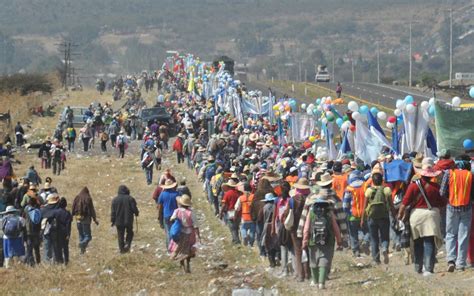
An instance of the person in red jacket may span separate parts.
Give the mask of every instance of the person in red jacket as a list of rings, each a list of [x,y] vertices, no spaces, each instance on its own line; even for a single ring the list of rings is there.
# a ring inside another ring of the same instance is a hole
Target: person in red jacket
[[[184,155],[183,151],[184,135],[181,133],[179,133],[173,145],[173,151],[176,151],[178,164],[183,163],[184,163]]]

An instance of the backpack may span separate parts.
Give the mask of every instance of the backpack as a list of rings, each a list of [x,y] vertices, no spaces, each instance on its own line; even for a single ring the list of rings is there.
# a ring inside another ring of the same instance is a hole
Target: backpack
[[[53,233],[57,231],[58,227],[58,225],[57,221],[55,217],[52,217],[48,218],[43,218],[41,224],[41,228],[43,236],[49,236]]]
[[[30,220],[32,224],[37,225],[41,224],[41,212],[39,209],[35,208],[28,208],[27,211],[29,219]]]
[[[384,186],[377,187],[379,188],[372,187],[372,193],[369,199],[367,204],[366,213],[368,218],[376,219],[385,218],[389,216],[387,199],[384,193]]]
[[[9,216],[8,218],[7,216],[3,229],[3,231],[6,236],[10,238],[16,238],[20,236],[21,234],[21,228],[20,217],[18,216]]]
[[[311,241],[317,246],[324,246],[328,244],[329,234],[330,221],[326,211],[324,215],[318,216],[315,212],[313,206],[313,209],[311,213],[313,222],[312,225]]]
[[[174,242],[179,242],[181,231],[182,225],[180,220],[179,219],[175,219],[169,231],[170,236]]]

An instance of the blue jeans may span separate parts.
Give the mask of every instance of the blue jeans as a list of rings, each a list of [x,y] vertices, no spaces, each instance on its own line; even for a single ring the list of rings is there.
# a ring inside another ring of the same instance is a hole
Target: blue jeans
[[[434,269],[436,254],[436,250],[435,245],[434,236],[430,236],[428,237],[422,237],[414,240],[414,255],[415,271],[421,274],[422,270],[423,265],[426,271],[433,273]]]
[[[145,171],[147,183],[148,185],[152,184],[153,178],[153,166],[149,167],[151,168],[145,168]]]
[[[353,252],[353,253],[360,252],[359,235],[360,232],[362,232],[362,238],[363,242],[369,242],[370,239],[368,230],[366,225],[365,223],[363,227],[360,226],[360,220],[357,220],[353,221],[348,221],[350,238],[351,248]]]
[[[371,252],[373,260],[380,263],[380,248],[382,252],[387,251],[388,253],[389,243],[389,235],[390,221],[388,217],[387,218],[377,219],[373,219],[369,218],[367,222],[370,235],[371,243]]]
[[[172,217],[167,217],[169,218],[164,218],[164,226],[166,237],[166,245],[167,251],[171,240],[169,233],[172,223],[170,222],[170,218]]]
[[[53,261],[53,242],[51,237],[45,236],[43,237],[44,249],[44,261],[48,263],[52,263]]]
[[[392,242],[393,240],[393,246],[400,246],[401,234],[401,232],[395,232],[391,226],[390,228],[390,238]],[[391,215],[390,218],[390,222],[392,226],[392,221],[394,218],[393,219]]]
[[[468,209],[465,211],[454,211],[452,207],[448,205],[446,213],[446,241],[447,261],[455,263],[457,268],[463,268],[467,266],[466,262],[470,233],[472,213],[472,209]]]
[[[250,245],[252,248],[255,240],[255,237],[256,227],[254,222],[243,222],[241,225],[241,234],[243,242],[243,243],[245,246]]]
[[[77,222],[77,227],[79,235],[79,246],[81,250],[82,253],[84,253],[87,247],[89,242],[92,240],[91,229],[91,224],[89,223],[85,223]]]
[[[210,181],[208,180],[206,180],[205,183],[207,195],[208,201],[211,204],[213,204],[214,199],[212,191],[212,186],[211,188]]]

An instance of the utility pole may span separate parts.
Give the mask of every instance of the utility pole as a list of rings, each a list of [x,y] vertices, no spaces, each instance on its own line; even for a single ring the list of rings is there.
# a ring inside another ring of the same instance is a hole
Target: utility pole
[[[335,76],[335,54],[333,50],[332,53],[332,77],[333,81],[336,81]]]
[[[409,87],[412,87],[412,20],[410,20],[409,31],[409,84],[408,82]]]
[[[377,42],[377,83],[380,84],[380,53],[379,42]]]
[[[71,57],[76,56],[80,55],[79,54],[73,52],[73,48],[77,47],[78,45],[71,42],[72,41],[68,41],[64,40],[61,44],[58,44],[63,55],[64,60],[62,61],[64,62],[63,73],[62,81],[64,89],[67,90],[68,85],[72,82],[73,84],[75,83],[75,79],[76,71],[77,69],[72,67],[73,58]]]
[[[450,55],[449,74],[449,88],[452,88],[452,83],[453,65],[453,10],[454,9],[450,8]]]
[[[356,83],[355,82],[354,64],[354,57],[352,49],[351,52],[351,61],[352,67],[351,65],[352,71],[352,84]]]

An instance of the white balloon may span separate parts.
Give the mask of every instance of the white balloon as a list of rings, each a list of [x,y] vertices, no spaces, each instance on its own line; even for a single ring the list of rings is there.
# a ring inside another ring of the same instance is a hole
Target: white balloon
[[[387,121],[386,126],[388,129],[392,129],[394,126],[394,124],[390,122],[388,122]]]
[[[341,127],[341,130],[345,132],[349,129],[350,125],[351,124],[347,121],[343,123]]]
[[[353,112],[354,112],[358,111],[359,107],[357,103],[358,102],[352,101],[351,100],[348,104],[348,109]]]
[[[315,106],[314,107],[314,103],[313,105],[312,103],[308,105],[308,109],[309,109],[313,110]]]
[[[325,99],[328,100],[326,99],[332,100],[332,98],[333,97],[329,96]]]
[[[416,111],[416,107],[412,104],[408,104],[406,107],[406,111],[411,114],[415,112]]]
[[[427,110],[429,108],[430,104],[428,101],[425,101],[421,102],[420,106],[422,110]]]
[[[323,124],[327,124],[328,122],[329,121],[325,118],[323,118],[322,121]]]
[[[398,117],[399,116],[403,113],[402,112],[400,109],[395,109],[394,111],[394,115]]]
[[[302,104],[301,105],[301,109],[306,110],[306,106],[308,106],[304,103]]]
[[[323,109],[324,108],[320,105],[318,105],[317,108],[318,111],[322,111]]]
[[[402,110],[405,108],[406,104],[403,100],[397,100],[396,104],[396,108]]]
[[[382,120],[386,120],[387,116],[387,114],[385,112],[381,111],[377,113],[377,115],[378,119],[384,121]]]
[[[429,105],[433,105],[435,101],[435,100],[434,96],[433,98],[430,98],[429,103]]]
[[[308,107],[306,111],[308,115],[313,115],[313,110]]]
[[[352,118],[355,120],[360,120],[361,116],[362,115],[358,112],[356,111],[352,113]]]
[[[461,103],[461,99],[458,97],[454,97],[452,100],[452,105],[455,107],[459,107]]]

